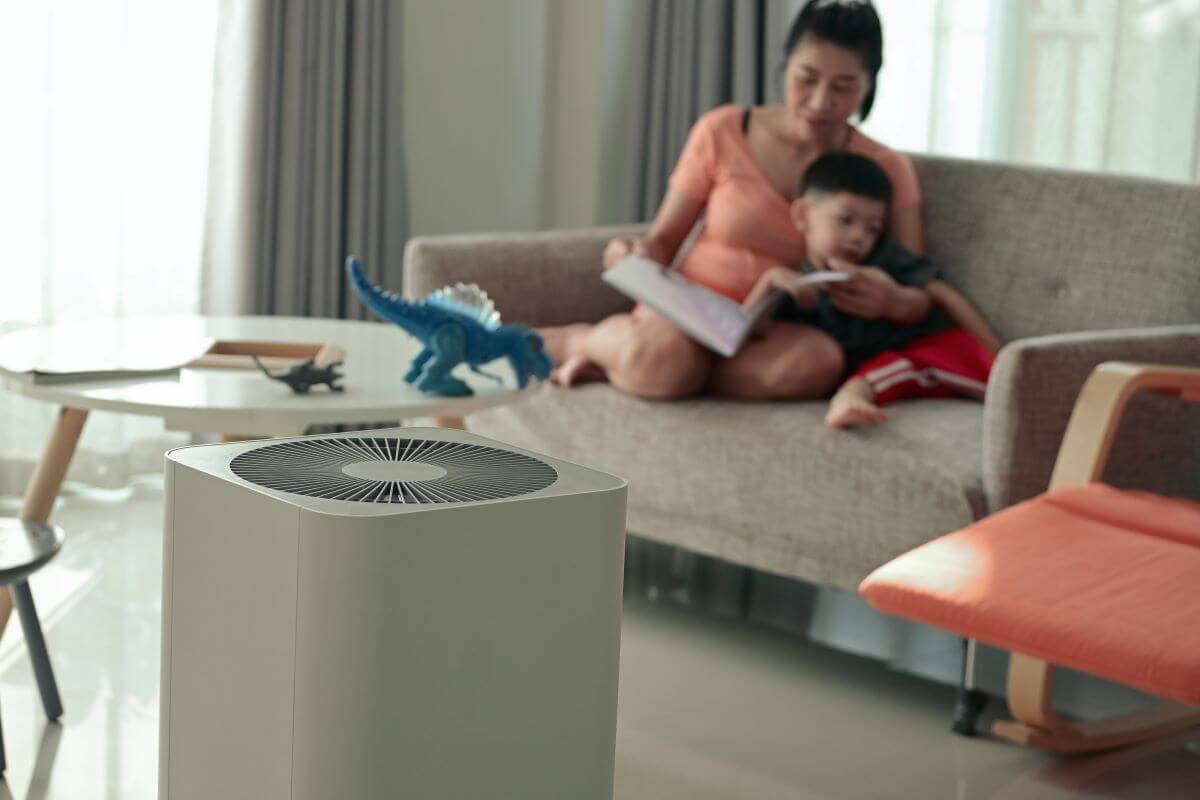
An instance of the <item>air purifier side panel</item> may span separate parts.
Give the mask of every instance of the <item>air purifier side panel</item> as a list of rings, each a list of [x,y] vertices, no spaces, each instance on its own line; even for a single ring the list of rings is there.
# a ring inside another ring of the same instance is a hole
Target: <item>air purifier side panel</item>
[[[165,483],[165,497],[169,499],[164,505],[164,514],[162,556],[162,593],[161,610],[162,618],[160,642],[160,695],[158,797],[166,799],[169,795],[168,779],[169,771],[168,755],[170,751],[170,705],[169,700],[171,685],[170,655],[172,642],[170,621],[172,612],[171,590],[173,575],[172,570],[173,510],[170,498],[174,495],[174,477],[179,467],[166,458],[164,471]]]
[[[307,513],[301,519],[299,614],[297,641],[294,782],[296,798],[359,797],[518,797],[524,800],[610,800],[612,795],[625,512],[624,486],[604,491],[350,520]]]
[[[221,797],[287,798],[291,796],[291,736],[293,697],[297,555],[297,509],[170,461],[164,558],[164,681],[161,700],[163,740],[160,773],[161,796],[173,800]]]

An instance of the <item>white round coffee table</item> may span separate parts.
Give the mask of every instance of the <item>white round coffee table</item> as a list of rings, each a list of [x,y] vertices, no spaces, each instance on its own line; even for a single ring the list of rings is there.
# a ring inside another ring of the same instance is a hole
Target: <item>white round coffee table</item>
[[[484,368],[501,379],[499,384],[459,366],[455,373],[476,392],[470,397],[440,397],[417,391],[402,380],[409,362],[419,348],[417,341],[396,327],[386,323],[307,318],[178,316],[60,324],[30,328],[0,336],[0,385],[37,400],[58,404],[61,408],[43,454],[27,486],[20,517],[31,522],[47,522],[89,411],[96,410],[161,417],[169,430],[248,436],[298,435],[314,424],[382,422],[433,416],[443,427],[462,427],[462,417],[473,411],[509,402],[519,395],[510,365],[501,359]],[[303,396],[251,369],[183,368],[178,373],[40,383],[30,371],[48,364],[84,371],[118,364],[183,363],[209,340],[335,344],[344,351],[342,393],[318,385]],[[10,611],[7,592],[0,592],[0,631]]]
[[[476,393],[469,397],[442,397],[422,393],[404,382],[403,374],[419,347],[417,341],[393,325],[362,321],[276,317],[211,317],[189,316],[62,324],[31,328],[0,336],[0,377],[8,388],[35,399],[83,411],[98,410],[161,417],[168,430],[251,435],[299,435],[310,425],[385,421],[427,417],[459,418],[472,411],[512,401],[518,391],[507,361],[496,361],[485,369],[503,379],[499,385],[462,367],[456,372]],[[157,354],[186,353],[207,339],[336,344],[345,351],[343,392],[332,392],[320,385],[303,395],[293,394],[284,384],[266,379],[257,369],[184,368],[176,374],[49,383],[37,383],[29,370],[43,363],[67,363],[82,369],[110,363],[148,363]]]

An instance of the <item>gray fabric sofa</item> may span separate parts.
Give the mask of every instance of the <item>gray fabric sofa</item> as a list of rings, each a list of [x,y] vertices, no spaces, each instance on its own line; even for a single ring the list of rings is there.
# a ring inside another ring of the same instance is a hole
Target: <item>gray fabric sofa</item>
[[[625,476],[629,481],[629,530],[642,537],[813,584],[852,590],[867,573],[895,555],[1044,489],[1076,393],[1092,366],[1113,359],[1200,365],[1200,187],[928,157],[914,158],[923,190],[929,254],[1009,343],[998,357],[985,403],[921,400],[898,404],[882,429],[846,432],[822,426],[824,403],[745,404],[706,398],[659,404],[624,396],[603,383],[567,390],[542,385],[520,402],[470,416],[468,426],[481,434]],[[414,297],[455,281],[476,282],[487,290],[507,319],[542,325],[598,320],[631,304],[600,281],[600,253],[608,238],[640,228],[610,228],[524,234],[429,237],[411,240],[406,255],[404,293]],[[1104,477],[1114,484],[1200,497],[1200,419],[1195,406],[1139,398],[1115,446],[1122,472]]]

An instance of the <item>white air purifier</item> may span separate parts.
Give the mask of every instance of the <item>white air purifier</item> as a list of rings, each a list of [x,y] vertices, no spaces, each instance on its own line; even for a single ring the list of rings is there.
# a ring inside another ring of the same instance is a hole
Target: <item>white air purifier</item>
[[[160,746],[160,798],[326,799],[353,798],[611,800],[613,788],[626,487],[624,480],[456,430],[410,428],[180,448],[167,454]]]

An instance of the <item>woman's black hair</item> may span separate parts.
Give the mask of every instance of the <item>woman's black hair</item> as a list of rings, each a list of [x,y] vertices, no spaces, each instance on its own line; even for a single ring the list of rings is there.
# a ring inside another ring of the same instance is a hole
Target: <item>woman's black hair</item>
[[[793,22],[786,39],[784,49],[785,59],[790,57],[803,38],[810,37],[842,47],[859,55],[870,78],[870,86],[859,108],[860,119],[865,120],[873,106],[877,79],[883,60],[882,26],[876,10],[870,0],[808,0]]]

